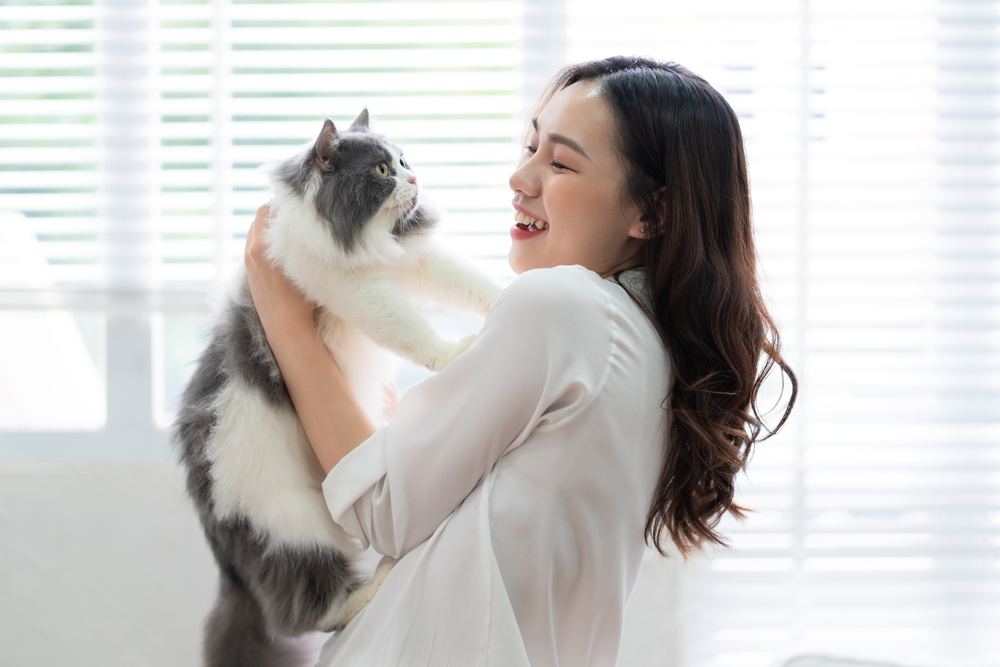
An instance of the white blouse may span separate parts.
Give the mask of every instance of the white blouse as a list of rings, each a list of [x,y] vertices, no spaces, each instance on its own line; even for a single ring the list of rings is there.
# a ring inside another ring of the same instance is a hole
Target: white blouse
[[[521,272],[500,294],[474,342],[445,368],[409,388],[399,399],[393,416],[328,472],[322,487],[332,518],[366,548],[399,559],[369,604],[341,631],[325,642],[317,665],[379,667],[474,667],[614,666],[619,650],[625,608],[643,558],[645,522],[662,464],[666,413],[659,407],[668,390],[669,364],[659,335],[621,286],[580,265],[564,265]],[[644,268],[621,275],[634,290],[642,290]]]

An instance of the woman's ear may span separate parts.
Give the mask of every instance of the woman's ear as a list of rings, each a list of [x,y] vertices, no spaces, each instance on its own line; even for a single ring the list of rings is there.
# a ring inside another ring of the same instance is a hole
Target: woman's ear
[[[630,225],[629,232],[629,236],[642,239],[650,239],[657,235],[660,231],[660,225],[664,224],[666,212],[665,199],[664,200],[666,186],[662,186],[654,192],[655,204],[660,214],[656,216],[640,213],[635,221]]]
[[[641,218],[630,225],[628,231],[628,236],[639,239],[646,240],[653,237],[652,223],[648,222],[645,218]]]

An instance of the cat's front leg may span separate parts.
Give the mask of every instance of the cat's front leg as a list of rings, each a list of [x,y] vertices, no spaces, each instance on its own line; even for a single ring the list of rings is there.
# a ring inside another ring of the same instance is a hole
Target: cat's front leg
[[[337,293],[330,296],[326,303],[335,304],[335,312],[355,324],[376,343],[393,351],[408,359],[433,371],[439,371],[468,346],[474,336],[467,337],[456,343],[440,337],[427,320],[412,304],[402,290],[385,277],[378,276],[361,278],[351,285],[353,289],[345,290],[342,284],[337,286]]]
[[[453,307],[474,312],[486,316],[504,288],[466,257],[449,252],[438,246],[432,246],[424,251],[416,264],[404,274],[407,289]]]

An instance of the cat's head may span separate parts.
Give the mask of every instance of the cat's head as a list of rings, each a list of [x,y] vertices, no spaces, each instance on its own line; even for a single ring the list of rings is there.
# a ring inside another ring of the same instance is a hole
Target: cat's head
[[[365,107],[345,132],[337,129],[333,121],[327,118],[310,150],[278,164],[272,175],[315,209],[318,218],[345,252],[350,254],[361,238],[375,232],[388,232],[397,240],[431,229],[437,222],[435,210],[423,202],[416,176],[399,147],[381,135],[370,130],[368,111]]]

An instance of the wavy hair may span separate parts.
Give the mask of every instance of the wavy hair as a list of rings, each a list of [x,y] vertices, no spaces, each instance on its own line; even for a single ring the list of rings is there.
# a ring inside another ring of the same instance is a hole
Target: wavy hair
[[[557,91],[583,79],[597,82],[614,118],[613,139],[625,176],[621,200],[637,203],[653,233],[641,250],[651,310],[614,275],[655,326],[669,355],[673,375],[669,392],[659,406],[671,415],[665,434],[665,457],[646,522],[645,535],[665,557],[662,538],[664,529],[685,560],[708,541],[730,547],[715,528],[727,512],[742,521],[752,509],[734,503],[735,476],[745,470],[754,444],[770,437],[785,423],[797,398],[798,380],[780,353],[780,336],[759,289],[746,157],[738,117],[724,98],[708,82],[679,64],[640,57],[615,56],[566,66],[558,71],[540,95],[534,117]],[[757,409],[758,391],[775,363],[790,377],[793,392],[781,420],[764,438],[758,438],[764,424]]]

